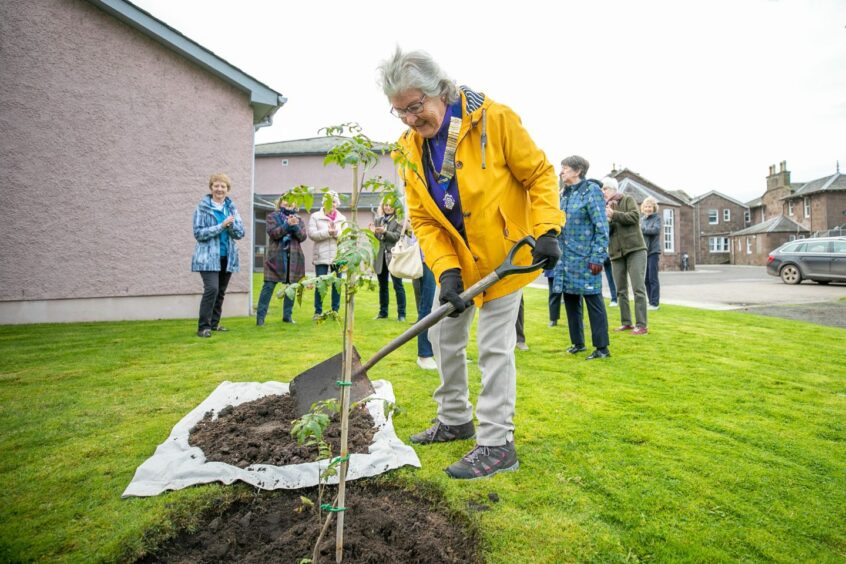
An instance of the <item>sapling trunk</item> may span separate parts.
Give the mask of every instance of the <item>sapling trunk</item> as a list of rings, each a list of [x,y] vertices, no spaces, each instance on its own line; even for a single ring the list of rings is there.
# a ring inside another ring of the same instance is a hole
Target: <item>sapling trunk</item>
[[[344,383],[351,382],[352,374],[352,360],[354,325],[354,293],[350,292],[356,286],[356,273],[350,268],[346,281],[345,304],[343,378]],[[338,507],[345,508],[345,485],[348,466],[348,446],[349,412],[350,399],[349,386],[343,385],[341,389],[341,426],[340,451],[341,463],[339,473],[338,496]],[[344,518],[344,510],[337,512],[336,537],[336,563],[341,563],[343,558]],[[353,185],[351,201],[351,215],[352,225],[357,226],[358,182],[358,166],[353,166]]]

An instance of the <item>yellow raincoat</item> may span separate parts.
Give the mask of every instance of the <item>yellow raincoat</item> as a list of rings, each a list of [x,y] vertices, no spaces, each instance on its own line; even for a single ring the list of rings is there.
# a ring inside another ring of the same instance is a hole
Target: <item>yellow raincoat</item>
[[[410,128],[398,140],[411,162],[417,165],[417,172],[407,168],[399,170],[405,185],[410,220],[425,257],[437,280],[445,270],[460,267],[464,285],[467,289],[499,266],[515,243],[527,235],[537,238],[551,230],[559,233],[565,217],[559,208],[558,183],[553,167],[522,126],[520,119],[511,109],[488,99],[468,106],[468,96],[462,88],[462,122],[455,160],[456,176],[464,219],[467,244],[446,218],[428,192],[422,160],[423,138]],[[474,299],[478,308],[485,302],[510,294],[537,278],[538,272],[507,276]],[[515,264],[531,265],[531,250],[526,246],[516,255]],[[471,101],[481,100],[481,94],[472,93]]]

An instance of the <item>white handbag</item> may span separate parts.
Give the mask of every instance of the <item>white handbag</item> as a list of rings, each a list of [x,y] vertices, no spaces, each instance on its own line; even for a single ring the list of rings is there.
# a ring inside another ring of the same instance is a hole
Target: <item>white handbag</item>
[[[388,269],[391,274],[397,278],[414,279],[423,277],[423,266],[419,244],[410,237],[403,235],[391,250],[391,258],[388,264]],[[402,233],[405,233],[407,222],[407,217],[403,224]]]

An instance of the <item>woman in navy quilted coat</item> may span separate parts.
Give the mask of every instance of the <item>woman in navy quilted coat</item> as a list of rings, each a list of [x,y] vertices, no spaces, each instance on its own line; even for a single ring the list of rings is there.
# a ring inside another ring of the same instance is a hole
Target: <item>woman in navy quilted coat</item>
[[[562,292],[568,320],[568,326],[572,346],[567,349],[568,353],[575,354],[586,350],[584,335],[582,299],[587,306],[594,350],[586,360],[610,357],[607,319],[604,302],[602,298],[602,266],[607,256],[609,233],[604,197],[597,181],[584,179],[590,164],[580,156],[572,156],[562,159],[560,177],[565,186],[560,202],[567,221],[559,237],[563,255],[554,270],[552,292]]]

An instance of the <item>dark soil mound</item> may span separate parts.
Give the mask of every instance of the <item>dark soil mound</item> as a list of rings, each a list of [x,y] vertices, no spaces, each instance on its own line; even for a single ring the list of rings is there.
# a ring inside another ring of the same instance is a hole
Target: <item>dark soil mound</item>
[[[190,432],[189,443],[202,449],[208,461],[224,462],[244,469],[253,464],[264,464],[281,466],[316,461],[318,448],[298,445],[295,439],[291,436],[292,422],[298,418],[295,408],[295,400],[289,395],[271,395],[235,406],[228,406],[220,411],[216,420],[212,420],[212,414],[208,413]],[[373,419],[364,405],[351,410],[348,447],[350,453],[367,453],[376,430]],[[336,415],[323,437],[331,446],[333,455],[340,453],[340,416]]]
[[[365,481],[347,483],[345,523],[344,563],[481,563],[476,535],[465,518],[437,510],[429,499],[417,494]],[[192,562],[297,563],[304,558],[310,558],[321,526],[314,508],[303,505],[300,496],[306,496],[316,503],[316,488],[304,490],[268,492],[234,504],[220,514],[208,514],[193,534],[181,533],[155,554],[140,562]],[[334,520],[321,542],[319,562],[334,562],[335,526]],[[327,488],[326,497],[335,495],[336,488]]]

